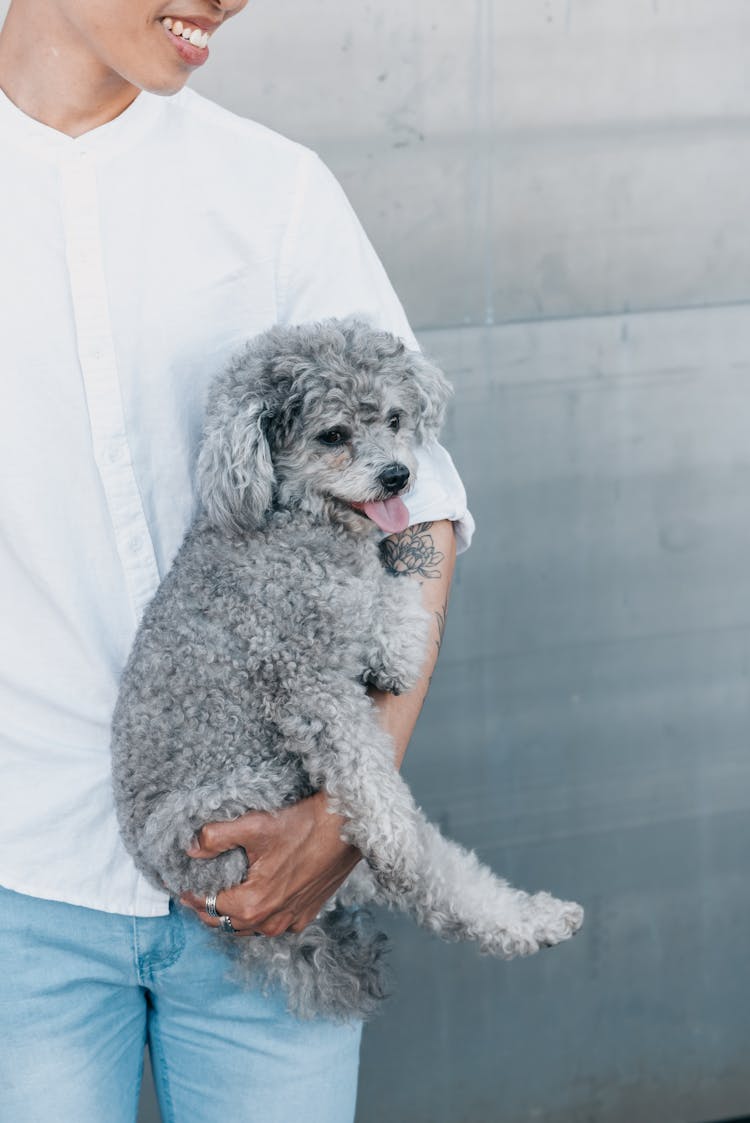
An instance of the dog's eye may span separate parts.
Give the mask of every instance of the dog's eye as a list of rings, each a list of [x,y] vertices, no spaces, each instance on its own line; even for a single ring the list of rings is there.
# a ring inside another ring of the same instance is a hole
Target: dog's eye
[[[390,429],[395,432],[399,431],[401,422],[401,418],[399,414],[395,413],[390,416],[387,423],[389,428]]]
[[[343,428],[333,428],[319,434],[317,439],[326,446],[335,446],[343,444],[349,439],[349,434],[347,430]]]

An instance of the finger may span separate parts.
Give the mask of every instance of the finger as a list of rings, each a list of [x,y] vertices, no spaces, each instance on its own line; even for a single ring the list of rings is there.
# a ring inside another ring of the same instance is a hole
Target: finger
[[[212,921],[218,923],[217,918],[208,914],[207,909],[207,898],[191,892],[186,892],[180,895],[180,903]],[[227,901],[221,901],[222,896],[226,896],[226,892],[215,895],[215,912],[219,915],[239,915],[239,908],[231,908]]]
[[[290,930],[301,931],[296,926],[298,917],[290,910],[282,910],[267,916],[244,915],[237,909],[233,909],[230,905],[221,903],[221,894],[217,895],[216,908],[219,917],[212,917],[206,912],[205,901],[190,894],[185,894],[180,899],[181,903],[192,909],[206,926],[214,928],[220,927],[220,916],[228,915],[237,934],[247,935],[254,934],[270,937],[278,936]]]
[[[179,900],[180,904],[198,913],[201,913],[207,916],[206,909],[206,898],[197,896],[197,895],[189,892],[185,892],[180,895]]]
[[[226,821],[212,822],[204,825],[197,834],[195,842],[186,851],[187,855],[194,858],[211,858],[239,846],[245,848],[253,833],[255,813],[249,813],[236,819]]]
[[[256,902],[248,894],[247,887],[244,883],[219,892],[215,899],[215,910],[218,916],[229,915],[235,928],[246,932],[259,930],[261,925],[268,919],[271,911],[269,907]],[[196,912],[200,919],[212,927],[220,926],[218,918],[208,914],[206,907],[206,897],[190,892],[185,892],[180,897],[180,903]]]
[[[255,927],[255,931],[259,934],[266,937],[274,937],[279,936],[292,929],[295,922],[295,917],[293,913],[286,911],[282,911],[271,916]]]
[[[292,933],[297,934],[302,932],[317,919],[318,914],[309,914],[296,919],[290,926],[288,930]]]
[[[221,925],[219,917],[212,917],[205,910],[205,904],[200,905],[195,899],[191,900],[186,896],[180,898],[181,903],[192,910],[197,917],[205,926],[216,929],[221,927]],[[259,935],[255,928],[230,916],[235,935],[244,936]],[[219,916],[228,914],[220,912]]]
[[[242,885],[219,892],[216,897],[215,909],[219,916],[213,917],[207,913],[205,898],[186,892],[180,896],[180,903],[194,911],[203,924],[216,929],[221,926],[219,918],[223,915],[229,916],[236,935],[259,935],[269,937],[279,936],[288,931],[301,932],[313,918],[301,917],[289,910],[282,910],[268,914],[265,909],[248,909],[247,901],[242,899],[237,900],[232,890],[242,889]]]
[[[231,936],[244,937],[259,936],[261,934],[253,928],[245,926],[241,926],[239,922],[230,918],[232,925]],[[218,918],[213,918],[205,914],[197,913],[198,919],[208,927],[216,929],[222,928]]]
[[[195,840],[185,852],[192,858],[211,858],[236,847],[241,844],[237,835],[238,829],[237,820],[225,822],[215,822],[204,825],[197,834]]]

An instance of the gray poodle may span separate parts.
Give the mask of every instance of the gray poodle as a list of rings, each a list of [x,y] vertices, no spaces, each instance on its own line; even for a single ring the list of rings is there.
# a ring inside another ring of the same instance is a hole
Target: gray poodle
[[[437,436],[450,388],[438,369],[395,337],[354,319],[299,326],[277,326],[254,339],[212,386],[197,470],[202,507],[141,623],[124,673],[113,721],[114,787],[123,838],[136,863],[155,886],[211,894],[245,879],[248,860],[240,848],[211,859],[191,859],[184,853],[205,822],[235,818],[251,809],[273,811],[324,788],[332,808],[346,819],[345,836],[364,856],[335,898],[302,933],[265,938],[217,936],[234,953],[239,973],[284,984],[294,1013],[346,1018],[370,1013],[383,993],[382,936],[370,929],[364,903],[375,902],[407,911],[419,924],[447,940],[473,940],[487,953],[509,959],[567,939],[583,922],[580,905],[514,889],[426,820],[394,765],[392,743],[377,721],[366,684],[395,693],[414,687],[427,650],[428,620],[417,581],[392,576],[380,564],[379,538],[405,528],[409,517],[400,497],[416,478],[415,445]]]

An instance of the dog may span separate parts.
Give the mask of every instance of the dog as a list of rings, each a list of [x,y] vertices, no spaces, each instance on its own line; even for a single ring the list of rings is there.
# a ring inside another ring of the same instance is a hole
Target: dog
[[[197,469],[200,508],[168,573],[145,612],[122,677],[112,725],[113,780],[121,833],[134,861],[152,883],[173,893],[211,894],[244,880],[248,867],[245,852],[237,848],[211,859],[191,859],[185,852],[204,823],[237,817],[249,810],[273,811],[325,788],[330,806],[346,820],[344,835],[364,856],[336,896],[305,931],[255,939],[217,935],[235,958],[238,977],[284,984],[290,1010],[301,1016],[360,1017],[372,1012],[384,994],[383,937],[367,924],[368,902],[400,909],[446,940],[473,940],[486,953],[510,959],[568,939],[583,923],[580,905],[514,889],[426,820],[394,764],[392,742],[380,726],[366,686],[397,693],[415,686],[426,652],[428,625],[418,582],[387,573],[378,546],[384,535],[405,529],[409,516],[402,499],[417,475],[416,446],[437,437],[450,390],[440,369],[392,335],[351,318],[270,329],[251,341],[211,386]]]

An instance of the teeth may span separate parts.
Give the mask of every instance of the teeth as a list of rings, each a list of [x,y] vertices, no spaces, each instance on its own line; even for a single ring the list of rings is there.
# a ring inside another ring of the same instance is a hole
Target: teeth
[[[210,35],[208,32],[202,32],[199,28],[188,25],[179,20],[172,20],[170,16],[161,20],[164,27],[175,35],[190,43],[194,46],[204,49],[208,46]]]

